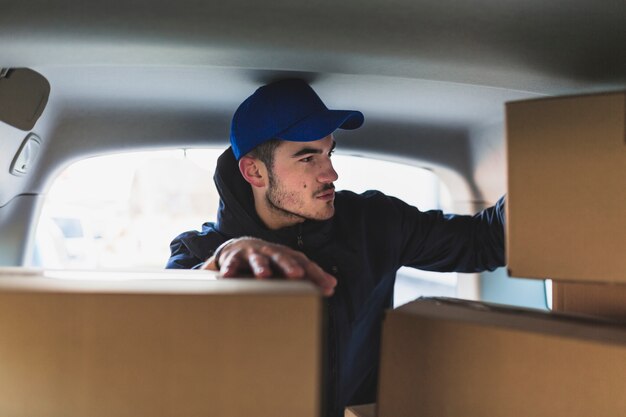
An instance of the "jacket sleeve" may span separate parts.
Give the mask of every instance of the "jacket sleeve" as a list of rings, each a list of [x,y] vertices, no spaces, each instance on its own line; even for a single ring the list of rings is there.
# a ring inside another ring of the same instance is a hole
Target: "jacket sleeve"
[[[229,239],[216,230],[213,223],[205,223],[201,232],[195,231],[191,231],[185,232],[177,236],[170,244],[171,255],[166,265],[166,269],[197,269],[209,258],[220,245]]]
[[[505,238],[504,234],[505,220],[505,199],[504,195],[494,206],[485,209],[473,216],[444,214],[438,210],[423,212],[406,204],[401,210],[402,227],[404,240],[401,251],[400,260],[401,265],[439,272],[480,272],[486,270],[492,270],[505,265]]]

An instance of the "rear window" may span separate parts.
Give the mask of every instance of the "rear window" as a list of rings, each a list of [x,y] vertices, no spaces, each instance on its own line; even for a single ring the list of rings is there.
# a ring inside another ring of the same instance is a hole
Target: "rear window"
[[[55,180],[47,194],[37,230],[37,238],[32,260],[33,265],[49,268],[78,269],[114,269],[139,270],[162,269],[169,256],[169,242],[182,231],[201,229],[202,223],[216,220],[219,198],[212,179],[216,162],[223,149],[179,149],[173,150],[128,153],[87,159],[75,163],[64,170]],[[336,182],[336,190],[347,189],[357,192],[376,189],[397,197],[424,210],[435,208],[448,211],[450,198],[446,188],[436,175],[423,168],[356,156],[334,155],[333,162],[340,179]],[[399,273],[397,286],[405,296],[396,294],[397,301],[414,299],[417,295],[455,295],[456,274],[439,274],[403,268]]]

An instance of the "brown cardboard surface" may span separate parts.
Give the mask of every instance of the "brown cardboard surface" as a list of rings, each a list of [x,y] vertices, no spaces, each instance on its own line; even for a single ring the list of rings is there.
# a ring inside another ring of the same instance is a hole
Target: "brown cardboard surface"
[[[30,416],[282,416],[292,415],[320,417],[320,380],[322,305],[317,291],[309,283],[241,281],[226,280],[214,281],[120,280],[86,282],[21,276],[13,277],[5,271],[0,278],[0,416]]]
[[[474,417],[495,416],[518,417],[552,417],[557,416],[580,417],[613,417],[624,413],[626,405],[626,327],[605,321],[577,318],[518,309],[510,309],[473,302],[467,303],[442,299],[421,299],[388,313],[383,324],[383,338],[378,405],[378,417]]]
[[[510,276],[578,281],[626,283],[626,208],[626,92],[611,93],[511,102],[506,105],[508,173],[507,220],[507,260]]]
[[[609,284],[553,282],[553,310],[558,312],[571,313],[578,313],[605,317],[621,321],[626,322],[626,285],[622,284]]]
[[[312,284],[302,282],[279,280],[258,280],[246,278],[219,279],[217,273],[212,271],[184,270],[162,270],[150,272],[55,270],[46,270],[22,268],[0,268],[0,290],[9,292],[26,290],[34,292],[102,293],[149,294],[209,294],[281,293],[303,293],[307,291],[312,294],[318,293]]]
[[[359,405],[347,407],[345,411],[344,417],[376,417],[376,404],[365,404],[363,405]]]

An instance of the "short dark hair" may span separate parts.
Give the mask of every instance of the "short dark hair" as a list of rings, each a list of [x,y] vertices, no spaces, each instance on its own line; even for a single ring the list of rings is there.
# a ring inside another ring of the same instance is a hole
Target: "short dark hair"
[[[258,159],[264,163],[270,172],[273,168],[274,156],[274,151],[282,141],[279,139],[271,139],[253,148],[247,155],[248,156]]]

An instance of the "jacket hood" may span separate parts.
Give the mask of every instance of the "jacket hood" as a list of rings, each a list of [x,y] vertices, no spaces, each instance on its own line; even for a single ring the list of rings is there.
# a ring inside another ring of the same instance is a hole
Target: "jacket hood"
[[[256,212],[251,186],[241,175],[231,146],[218,158],[214,179],[220,198],[216,227],[220,232],[229,237],[252,236],[268,241],[287,245],[294,248],[298,248],[298,237],[304,238],[304,244],[310,248],[318,247],[326,243],[330,238],[332,230],[332,219],[324,221],[307,220],[302,223],[277,230],[272,230],[266,227]]]
[[[214,179],[220,198],[217,219],[217,228],[223,233],[230,236],[242,236],[250,234],[251,232],[261,228],[262,223],[255,210],[253,196],[250,186],[241,175],[231,147],[229,147],[218,159]]]

